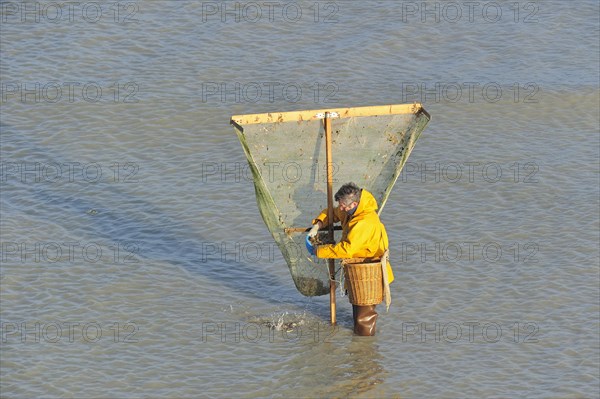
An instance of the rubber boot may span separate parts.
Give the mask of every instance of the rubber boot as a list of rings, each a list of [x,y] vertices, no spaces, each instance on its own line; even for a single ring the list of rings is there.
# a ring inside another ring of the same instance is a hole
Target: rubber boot
[[[360,336],[371,336],[375,335],[376,327],[376,322],[378,315],[375,309],[377,305],[360,306],[356,305],[352,305],[353,309],[354,329],[354,333]]]

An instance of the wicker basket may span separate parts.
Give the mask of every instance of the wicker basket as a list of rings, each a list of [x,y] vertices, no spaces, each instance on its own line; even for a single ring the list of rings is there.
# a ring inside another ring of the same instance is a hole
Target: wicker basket
[[[355,258],[351,259],[343,259],[342,264],[344,269],[346,284],[350,303],[361,306],[374,305],[381,303],[383,299],[383,281],[381,261],[377,259],[370,259]]]

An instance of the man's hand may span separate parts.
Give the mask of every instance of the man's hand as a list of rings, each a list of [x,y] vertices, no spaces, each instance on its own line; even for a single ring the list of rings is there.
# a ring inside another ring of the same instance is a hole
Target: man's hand
[[[318,232],[319,228],[319,223],[317,222],[310,230],[308,233],[308,237],[312,238],[316,236]]]
[[[314,256],[315,254],[315,246],[311,243],[309,235],[307,235],[305,239],[305,241],[306,247],[309,253]]]

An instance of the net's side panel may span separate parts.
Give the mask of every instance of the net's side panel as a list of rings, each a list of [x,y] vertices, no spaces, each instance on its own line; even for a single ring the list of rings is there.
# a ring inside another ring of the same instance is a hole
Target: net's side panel
[[[399,145],[395,147],[398,151],[394,153],[389,164],[384,165],[382,169],[386,174],[386,179],[380,179],[379,184],[385,187],[380,197],[376,196],[379,206],[379,213],[381,213],[394,186],[404,167],[422,132],[430,121],[430,117],[425,113],[419,113],[410,118],[407,126],[402,128],[395,136],[392,133],[392,140],[399,140]]]
[[[281,251],[287,263],[295,285],[299,292],[306,296],[315,296],[324,295],[329,292],[328,271],[323,261],[314,262],[308,256],[304,247],[303,236],[297,235],[292,236],[285,234],[285,229],[292,226],[289,222],[291,214],[299,214],[297,203],[291,199],[291,194],[286,200],[284,194],[286,190],[291,190],[302,178],[302,162],[298,159],[295,151],[287,151],[294,147],[286,143],[285,132],[279,131],[281,124],[248,125],[241,130],[236,126],[236,130],[252,171],[258,207],[264,221]],[[319,123],[313,122],[317,127],[313,140],[317,137]]]

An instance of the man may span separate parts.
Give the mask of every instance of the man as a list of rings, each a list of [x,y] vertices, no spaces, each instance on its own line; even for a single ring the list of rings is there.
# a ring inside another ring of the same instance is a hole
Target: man
[[[334,209],[334,219],[331,223],[341,222],[342,228],[342,238],[338,244],[312,246],[308,238],[316,235],[319,229],[329,225],[327,209],[324,209],[318,217],[312,221],[313,226],[308,234],[306,242],[308,251],[320,258],[334,258],[338,259],[351,258],[381,258],[388,248],[388,237],[384,226],[381,222],[377,213],[378,206],[372,194],[364,189],[360,189],[355,183],[349,183],[342,186],[335,195],[335,199],[338,203],[338,207]],[[354,332],[359,335],[374,335],[377,316],[376,305],[362,306],[353,305]],[[387,267],[387,282],[391,283],[394,278],[391,268],[388,262]]]

